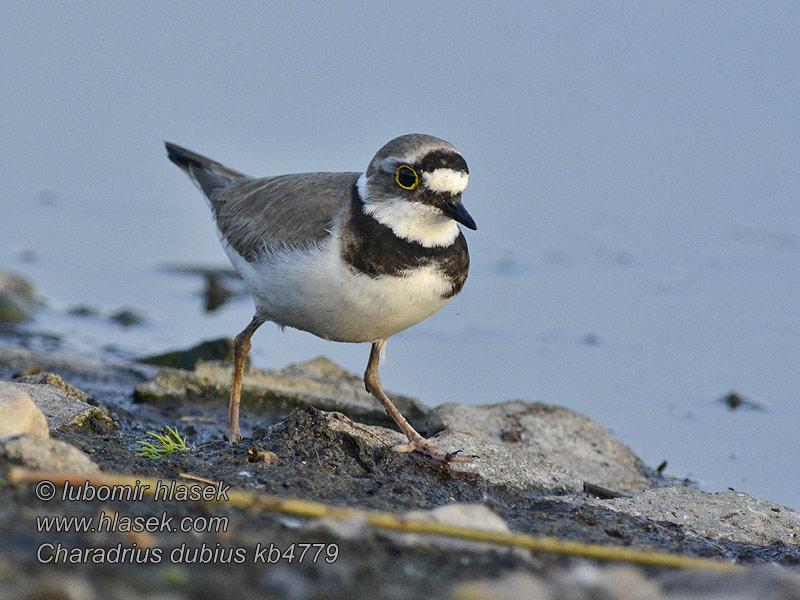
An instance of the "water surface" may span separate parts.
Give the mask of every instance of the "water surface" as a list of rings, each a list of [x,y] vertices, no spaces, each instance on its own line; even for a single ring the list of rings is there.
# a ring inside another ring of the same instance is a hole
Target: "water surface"
[[[652,466],[667,460],[670,475],[693,478],[710,491],[737,488],[800,509],[797,457],[800,453],[800,204],[798,8],[792,3],[610,7],[583,4],[540,6],[526,2],[486,12],[466,2],[457,10],[420,4],[264,8],[258,3],[235,6],[176,2],[163,6],[5,4],[0,29],[0,74],[9,87],[0,100],[0,172],[3,178],[0,265],[30,277],[47,303],[30,330],[59,334],[62,349],[114,357],[148,354],[238,332],[251,318],[252,302],[240,296],[212,315],[202,311],[202,280],[162,270],[164,263],[226,265],[205,204],[183,174],[165,159],[160,140],[169,139],[257,176],[309,170],[361,170],[381,145],[398,134],[419,131],[449,139],[464,153],[472,172],[464,201],[480,230],[466,233],[472,256],[471,274],[462,294],[436,316],[390,340],[382,375],[386,387],[418,396],[429,404],[494,402],[514,398],[560,404],[586,414],[609,429]],[[357,373],[366,365],[368,346],[331,343],[267,324],[254,336],[254,363],[276,368],[323,353]],[[728,410],[718,399],[733,391],[762,405],[764,410]],[[142,325],[122,328],[107,317],[128,306],[145,316]],[[99,309],[95,317],[71,316],[67,310],[81,304]]]

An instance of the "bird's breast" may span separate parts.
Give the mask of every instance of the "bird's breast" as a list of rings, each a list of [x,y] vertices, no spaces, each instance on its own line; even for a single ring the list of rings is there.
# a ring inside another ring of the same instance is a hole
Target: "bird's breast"
[[[453,296],[453,279],[439,263],[411,267],[395,274],[372,275],[361,272],[342,260],[338,240],[332,236],[326,242],[303,249],[273,252],[254,262],[247,262],[234,252],[228,252],[234,265],[246,281],[255,300],[258,313],[279,325],[305,330],[325,339],[346,342],[368,342],[386,338],[427,318],[444,306]]]

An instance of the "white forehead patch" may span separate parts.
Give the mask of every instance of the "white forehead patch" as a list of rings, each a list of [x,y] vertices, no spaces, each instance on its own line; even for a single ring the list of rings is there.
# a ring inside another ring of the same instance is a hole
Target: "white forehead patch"
[[[462,171],[457,171],[450,168],[438,168],[430,172],[422,172],[422,177],[425,187],[430,190],[439,193],[449,193],[455,195],[461,194],[466,189],[468,182],[468,174]]]

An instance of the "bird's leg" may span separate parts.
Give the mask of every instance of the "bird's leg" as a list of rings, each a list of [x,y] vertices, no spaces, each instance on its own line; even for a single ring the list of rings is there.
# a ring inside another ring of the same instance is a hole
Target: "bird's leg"
[[[230,443],[242,440],[239,425],[239,410],[243,372],[246,358],[251,348],[251,337],[264,320],[256,315],[244,330],[236,336],[234,344],[234,359],[228,421],[225,431],[225,437]]]
[[[400,452],[411,452],[416,451],[426,455],[438,462],[472,462],[472,457],[458,455],[458,451],[449,453],[422,437],[411,425],[394,405],[382,388],[381,382],[378,371],[380,355],[386,345],[386,340],[380,340],[372,343],[368,364],[365,372],[364,379],[366,390],[374,396],[383,406],[387,413],[395,422],[408,439],[410,443],[397,446],[391,449]]]

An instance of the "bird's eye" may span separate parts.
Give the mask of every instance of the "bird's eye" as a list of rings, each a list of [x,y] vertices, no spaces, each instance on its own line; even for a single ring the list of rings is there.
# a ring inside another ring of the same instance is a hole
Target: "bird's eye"
[[[396,180],[399,186],[407,190],[413,190],[418,186],[419,178],[415,170],[409,166],[404,165],[397,167],[396,174]]]

